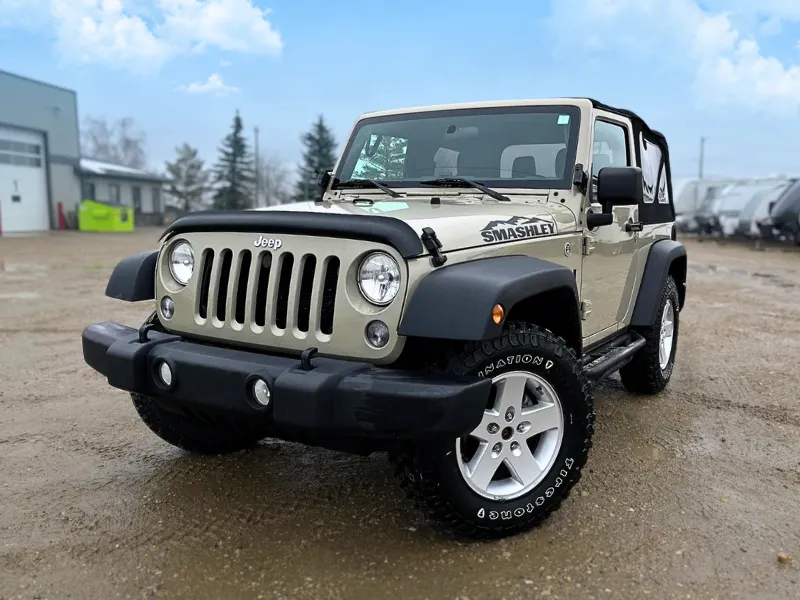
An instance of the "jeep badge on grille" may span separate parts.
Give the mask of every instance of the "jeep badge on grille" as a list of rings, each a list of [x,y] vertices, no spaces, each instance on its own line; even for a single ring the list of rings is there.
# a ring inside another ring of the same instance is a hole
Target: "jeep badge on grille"
[[[261,247],[278,250],[282,245],[282,240],[275,238],[264,238],[263,236],[259,236],[259,238],[254,241],[254,247]]]

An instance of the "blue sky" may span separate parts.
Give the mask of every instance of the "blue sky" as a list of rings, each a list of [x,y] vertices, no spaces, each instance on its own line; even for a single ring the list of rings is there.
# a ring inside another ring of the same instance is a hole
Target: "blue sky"
[[[700,136],[707,136],[706,173],[717,175],[800,174],[800,1],[791,0],[498,0],[488,5],[471,0],[408,1],[388,4],[359,0],[335,2],[276,0],[0,0],[0,68],[78,91],[80,116],[132,117],[146,133],[150,167],[161,168],[183,141],[197,146],[208,163],[214,162],[219,141],[228,131],[235,109],[239,109],[251,136],[254,125],[261,129],[261,147],[291,164],[299,158],[301,134],[321,112],[342,144],[356,116],[363,111],[432,103],[551,96],[589,96],[636,111],[669,138],[675,177],[695,174]]]

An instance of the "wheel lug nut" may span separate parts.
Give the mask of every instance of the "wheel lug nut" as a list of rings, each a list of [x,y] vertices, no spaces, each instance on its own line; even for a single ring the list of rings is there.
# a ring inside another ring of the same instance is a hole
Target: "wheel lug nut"
[[[525,424],[521,423],[517,426],[517,431],[520,433],[524,433],[525,429],[526,429]]]
[[[493,447],[492,451],[497,454],[497,453],[501,452],[502,448],[502,443],[498,442]]]
[[[491,434],[496,434],[499,430],[499,425],[495,423],[490,423],[487,428],[488,432]]]
[[[514,409],[512,408],[508,408],[505,414],[505,420],[509,422],[513,420],[514,416]]]

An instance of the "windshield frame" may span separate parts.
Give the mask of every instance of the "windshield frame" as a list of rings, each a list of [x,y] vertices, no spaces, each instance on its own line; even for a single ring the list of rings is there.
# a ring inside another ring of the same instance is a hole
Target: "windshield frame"
[[[368,125],[400,121],[430,119],[455,116],[513,114],[559,113],[569,115],[571,124],[567,142],[567,154],[565,164],[565,174],[559,179],[525,180],[507,178],[503,179],[492,179],[467,177],[467,179],[478,181],[491,188],[537,190],[571,190],[573,183],[573,169],[576,161],[582,123],[582,111],[580,106],[572,104],[543,104],[539,105],[479,107],[444,109],[384,115],[363,118],[358,121],[352,131],[337,163],[333,177],[332,189],[337,189],[336,182],[340,180],[347,158],[351,151],[361,129]],[[432,187],[421,185],[419,181],[410,180],[404,181],[379,179],[382,183],[389,184],[393,188],[421,188],[430,191]],[[422,179],[435,179],[431,176]]]

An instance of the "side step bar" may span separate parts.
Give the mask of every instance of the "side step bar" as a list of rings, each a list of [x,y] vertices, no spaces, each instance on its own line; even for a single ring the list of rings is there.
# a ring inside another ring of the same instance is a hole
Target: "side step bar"
[[[646,344],[645,338],[635,332],[629,332],[607,345],[600,348],[596,352],[585,357],[584,370],[591,383],[595,386],[609,375],[617,371],[631,361],[636,353]]]

